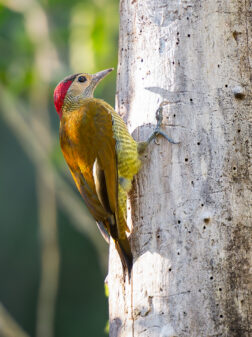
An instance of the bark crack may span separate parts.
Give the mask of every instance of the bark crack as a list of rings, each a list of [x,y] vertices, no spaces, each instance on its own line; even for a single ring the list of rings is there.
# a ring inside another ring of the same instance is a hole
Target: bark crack
[[[250,59],[249,46],[249,39],[248,22],[248,17],[247,13],[248,15],[247,4],[247,0],[245,0],[245,16],[246,20],[245,18],[246,30],[246,45],[248,62],[248,66],[250,77],[250,82],[252,79],[252,75],[250,63]]]
[[[131,289],[131,311],[132,327],[132,337],[134,337],[134,315],[133,308],[134,310],[133,305],[133,270],[132,268],[131,281],[131,285],[130,283]]]

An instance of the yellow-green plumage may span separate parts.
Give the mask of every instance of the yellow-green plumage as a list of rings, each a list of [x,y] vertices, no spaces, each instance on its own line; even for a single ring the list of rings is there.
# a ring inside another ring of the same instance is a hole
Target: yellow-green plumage
[[[116,140],[117,165],[118,173],[118,193],[119,215],[119,219],[121,224],[125,223],[126,229],[123,225],[121,229],[129,231],[127,225],[127,215],[126,217],[127,209],[126,203],[127,201],[127,194],[130,190],[132,185],[132,180],[139,170],[141,165],[141,163],[137,149],[137,143],[132,137],[129,133],[127,128],[123,120],[115,110],[111,108],[111,106],[104,101],[100,100],[112,115],[113,125],[112,127],[114,136]]]
[[[138,145],[129,133],[123,120],[108,103],[100,99],[93,98],[93,92],[96,85],[111,69],[109,69],[93,75],[85,74],[72,75],[63,80],[55,89],[54,98],[55,106],[61,120],[60,127],[60,142],[63,154],[72,174],[77,187],[91,213],[97,222],[99,228],[105,238],[109,235],[113,238],[124,268],[128,270],[130,275],[133,259],[129,242],[126,234],[129,230],[127,226],[127,194],[130,190],[133,177],[139,170],[141,163],[139,159]]]

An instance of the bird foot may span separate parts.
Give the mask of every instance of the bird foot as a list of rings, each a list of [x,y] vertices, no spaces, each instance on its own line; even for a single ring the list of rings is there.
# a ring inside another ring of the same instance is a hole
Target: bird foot
[[[154,138],[156,144],[160,145],[159,144],[156,140],[158,135],[160,135],[162,136],[171,143],[173,144],[177,144],[180,142],[175,142],[162,131],[160,130],[163,119],[163,107],[171,102],[166,101],[163,101],[159,106],[159,107],[156,112],[156,116],[157,124],[155,129],[147,141],[148,145]]]

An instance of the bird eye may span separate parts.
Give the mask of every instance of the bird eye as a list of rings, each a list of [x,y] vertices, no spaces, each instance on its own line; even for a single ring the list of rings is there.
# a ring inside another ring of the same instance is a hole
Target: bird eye
[[[80,76],[78,79],[79,82],[83,82],[87,81],[87,78],[84,76]]]

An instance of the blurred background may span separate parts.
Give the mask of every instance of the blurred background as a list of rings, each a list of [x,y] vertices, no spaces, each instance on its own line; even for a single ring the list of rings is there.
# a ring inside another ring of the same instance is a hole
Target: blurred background
[[[111,67],[117,67],[118,17],[118,0],[0,0],[0,256],[0,336],[69,337],[85,336],[96,337],[107,336],[106,327],[108,316],[107,300],[104,289],[104,282],[107,272],[108,248],[78,194],[61,153],[58,137],[59,119],[53,104],[53,91],[58,82],[66,76],[78,72],[95,72]],[[104,99],[114,106],[116,70],[97,87],[95,95]]]

